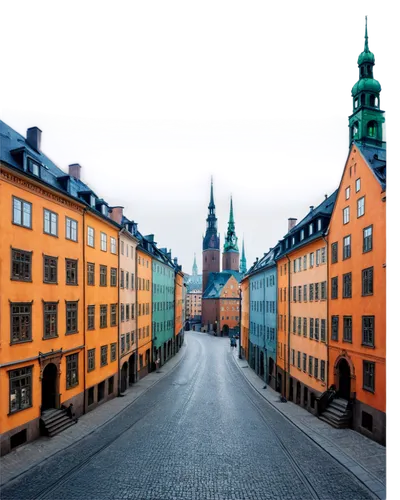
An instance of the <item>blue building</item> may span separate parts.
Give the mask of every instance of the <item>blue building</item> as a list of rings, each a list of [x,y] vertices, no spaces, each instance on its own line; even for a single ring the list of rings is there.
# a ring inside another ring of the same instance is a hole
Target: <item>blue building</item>
[[[250,324],[249,355],[249,364],[262,379],[268,384],[275,389],[276,364],[277,320],[277,269],[275,260],[280,252],[280,246],[277,246],[264,255],[261,259],[256,261],[247,274],[249,277],[249,288],[250,292],[249,305],[250,312],[249,317]]]

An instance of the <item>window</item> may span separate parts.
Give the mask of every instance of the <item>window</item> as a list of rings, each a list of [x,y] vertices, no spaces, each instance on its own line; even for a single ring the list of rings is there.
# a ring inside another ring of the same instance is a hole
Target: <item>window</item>
[[[302,300],[302,287],[300,286],[298,286],[298,301],[301,302]]]
[[[307,318],[303,318],[303,336],[306,337],[307,337]]]
[[[100,235],[100,249],[103,251],[107,251],[107,235],[105,233],[101,232]]]
[[[313,233],[313,224],[309,224],[309,235],[312,235]]]
[[[325,319],[321,319],[321,340],[322,342],[326,342],[326,321]]]
[[[9,376],[10,390],[9,411],[12,413],[28,408],[32,406],[32,366],[16,369],[8,372]]]
[[[338,341],[338,334],[339,320],[339,316],[332,316],[331,319],[331,339],[335,341]]]
[[[320,299],[319,294],[319,283],[315,283],[315,300],[319,300]]]
[[[101,265],[100,266],[100,286],[107,286],[107,266]]]
[[[314,265],[314,252],[310,253],[310,267],[311,269]]]
[[[312,301],[314,300],[314,284],[310,284],[309,287],[309,300]]]
[[[93,228],[88,226],[87,229],[87,242],[88,246],[90,246],[94,248],[95,244],[94,235],[95,237],[95,232]]]
[[[111,304],[110,309],[110,326],[116,326],[117,324],[117,304]]]
[[[301,334],[301,330],[302,322],[301,317],[298,317],[298,332],[297,332],[300,336]]]
[[[55,213],[46,209],[44,209],[44,233],[55,236],[59,235],[58,234],[58,214]]]
[[[303,288],[303,300],[306,301],[307,301],[307,285],[304,285]]]
[[[90,285],[94,285],[95,283],[95,264],[93,263],[87,263],[87,284]]]
[[[295,363],[295,353],[294,349],[291,349],[291,364],[294,365]]]
[[[11,277],[12,280],[23,281],[31,281],[32,256],[32,252],[29,252],[12,248],[11,251],[12,266]]]
[[[88,350],[88,367],[87,371],[89,372],[94,370],[95,368],[95,348]]]
[[[320,219],[318,219],[317,224],[317,230],[320,231],[321,231],[322,227],[322,220]]]
[[[375,363],[373,362],[365,361],[364,359],[363,364],[363,389],[368,391],[370,392],[374,392],[375,382]]]
[[[44,339],[53,338],[58,337],[58,324],[57,320],[58,304],[57,302],[43,302],[44,316],[44,330],[43,335]]]
[[[71,219],[68,217],[66,217],[66,239],[76,242],[78,241],[78,222],[75,220]]]
[[[128,289],[129,289],[129,272],[126,272],[126,283],[125,288]]]
[[[359,177],[358,179],[356,179],[355,185],[356,189],[356,192],[359,192],[361,188],[361,180]]]
[[[102,206],[101,204],[101,211],[102,215],[107,216],[108,216],[108,211],[107,206],[103,204]]]
[[[57,266],[58,262],[57,257],[52,257],[44,255],[43,260],[44,269],[43,282],[45,283],[49,283],[56,284],[57,282]]]
[[[350,207],[347,207],[343,209],[343,224],[345,224],[349,223],[350,219]]]
[[[90,195],[90,205],[93,207],[95,207],[96,201],[96,199],[94,195]]]
[[[312,318],[310,318],[310,339],[313,339],[314,337],[314,319]]]
[[[357,216],[358,218],[364,215],[365,213],[365,197],[363,197],[357,200]]]
[[[130,348],[130,333],[127,333],[126,336],[126,347],[128,351]]]
[[[110,237],[110,251],[112,254],[116,254],[117,253],[116,246],[116,239],[112,237]]]
[[[300,233],[300,240],[303,240],[304,238],[304,229],[302,229]]]
[[[124,304],[121,304],[120,307],[120,319],[122,323],[124,320],[124,313],[125,309],[124,308]],[[139,316],[140,314],[140,303],[139,305]]]
[[[351,343],[352,341],[352,316],[344,316],[343,319],[343,341]]]
[[[110,286],[115,287],[117,286],[117,269],[115,268],[111,268],[110,271]]]
[[[78,301],[73,301],[75,302],[66,302],[66,334],[78,333]]]
[[[14,224],[28,228],[32,228],[32,204],[21,199],[13,197],[13,217],[12,222]]]
[[[349,235],[343,238],[343,260],[345,260],[351,257],[351,236]]]
[[[133,291],[134,287],[134,273],[131,273],[131,288]]]
[[[108,364],[108,345],[103,345],[105,346],[101,346],[101,366],[104,366]]]
[[[352,296],[352,276],[351,271],[350,273],[344,274],[343,277],[343,298],[351,298]]]
[[[293,288],[293,301],[296,302],[297,298],[297,288],[295,285]],[[268,306],[267,308],[267,313],[268,311]]]
[[[373,293],[373,267],[371,267],[366,269],[362,270],[362,296],[366,296],[374,294]]]
[[[303,371],[306,372],[307,360],[307,354],[303,353]]]
[[[326,300],[327,296],[326,295],[326,282],[324,281],[325,282],[321,282],[321,300]]]
[[[68,259],[66,259],[66,284],[69,285],[77,285],[78,283],[78,260]]]
[[[100,305],[100,328],[106,328],[107,326],[107,305]]]
[[[338,277],[335,277],[331,278],[331,299],[337,299],[338,297]]]
[[[116,351],[117,345],[116,343],[112,343],[110,346],[110,361],[112,362],[116,360]]]
[[[125,337],[123,334],[121,337],[121,353],[124,353],[125,349]]]
[[[95,328],[95,305],[88,305],[87,309],[88,321],[88,325],[87,329],[90,330],[94,330]]]
[[[314,377],[318,379],[319,377],[319,362],[318,358],[315,358],[314,361]]]
[[[350,186],[348,186],[345,190],[345,198],[347,201],[350,197]]]
[[[73,354],[66,356],[66,364],[67,368],[66,375],[66,388],[68,389],[74,387],[79,384],[78,383],[78,354],[76,353],[77,354]]]
[[[297,366],[299,370],[301,367],[301,354],[299,350],[297,353]]]
[[[319,340],[319,320],[317,317],[315,320],[315,330],[314,334],[315,340]]]
[[[124,282],[125,282],[124,276],[124,272],[125,271],[121,270],[120,281],[120,286],[123,290],[124,286]]]
[[[320,378],[323,383],[325,380],[325,361],[323,360],[321,360],[320,374]]]
[[[306,254],[303,258],[303,266],[304,270],[307,270],[307,256]]]
[[[121,255],[124,255],[124,241],[121,241],[120,244],[120,249]]]
[[[363,229],[363,254],[372,250],[372,226],[370,226],[368,227]]]
[[[11,313],[11,344],[28,341],[32,339],[32,303],[10,303]]]
[[[126,314],[125,316],[127,321],[128,321],[130,317],[129,304],[126,304]]]
[[[331,263],[337,263],[338,261],[338,242],[336,242],[331,244]]]
[[[309,368],[308,372],[312,377],[313,367],[313,356],[309,356]]]
[[[373,316],[362,316],[362,344],[366,346],[374,347],[374,321],[375,317]]]

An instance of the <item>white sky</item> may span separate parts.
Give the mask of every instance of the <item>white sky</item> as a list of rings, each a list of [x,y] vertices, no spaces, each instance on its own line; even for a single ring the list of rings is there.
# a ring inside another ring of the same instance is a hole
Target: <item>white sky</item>
[[[26,128],[37,124],[43,131],[42,150],[60,168],[67,171],[70,163],[82,164],[81,179],[111,205],[122,205],[126,216],[137,221],[143,235],[154,233],[157,246],[171,248],[186,273],[191,273],[194,252],[201,272],[202,235],[205,231],[210,189],[210,174],[214,174],[214,197],[222,248],[229,215],[229,197],[232,192],[236,231],[241,249],[243,234],[248,268],[286,233],[289,217],[301,219],[306,215],[311,205],[317,206],[323,201],[325,193],[329,195],[338,187],[348,150],[347,123],[344,118],[335,117],[323,122],[222,122],[218,123],[153,121],[149,122],[122,122],[56,117],[33,112],[4,111],[0,114],[3,120],[26,138]]]

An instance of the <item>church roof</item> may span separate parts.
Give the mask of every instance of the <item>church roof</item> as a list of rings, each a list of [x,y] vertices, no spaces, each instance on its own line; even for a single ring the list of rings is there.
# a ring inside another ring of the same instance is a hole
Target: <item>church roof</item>
[[[370,168],[381,185],[383,191],[386,191],[386,149],[366,144],[360,143],[356,141],[356,145],[359,149],[367,164]]]
[[[206,289],[203,294],[203,299],[211,299],[220,298],[222,290],[232,275],[239,283],[244,275],[236,271],[225,271],[217,273],[210,273],[208,279],[208,284]]]

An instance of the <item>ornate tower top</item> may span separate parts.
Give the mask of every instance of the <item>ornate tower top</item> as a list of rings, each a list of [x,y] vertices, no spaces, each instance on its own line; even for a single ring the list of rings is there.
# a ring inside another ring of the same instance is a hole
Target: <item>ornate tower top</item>
[[[383,132],[383,125],[385,121],[384,113],[380,108],[380,95],[381,87],[379,82],[373,78],[373,67],[375,63],[375,58],[373,53],[369,50],[367,24],[367,17],[366,15],[365,28],[365,34],[364,51],[358,56],[359,75],[359,79],[352,88],[353,106],[353,113],[349,118],[350,135],[349,140],[351,146],[352,142],[357,141],[379,147],[385,147]]]
[[[211,177],[211,182],[210,201],[208,207],[208,212],[206,233],[203,239],[203,251],[209,249],[220,249],[220,242],[219,237],[217,233],[217,219],[215,213],[215,206],[213,192],[213,180]]]
[[[193,276],[197,276],[198,274],[198,269],[196,261],[196,254],[194,254],[194,261],[192,269],[192,274]]]
[[[247,269],[247,264],[245,255],[244,240],[243,238],[242,243],[242,255],[240,261],[240,267],[239,271],[244,274],[246,273]]]
[[[235,226],[233,212],[233,206],[232,197],[231,195],[230,206],[230,213],[228,225],[228,230],[226,236],[225,235],[224,253],[230,251],[239,252],[238,246],[237,243],[237,238],[235,232]]]

